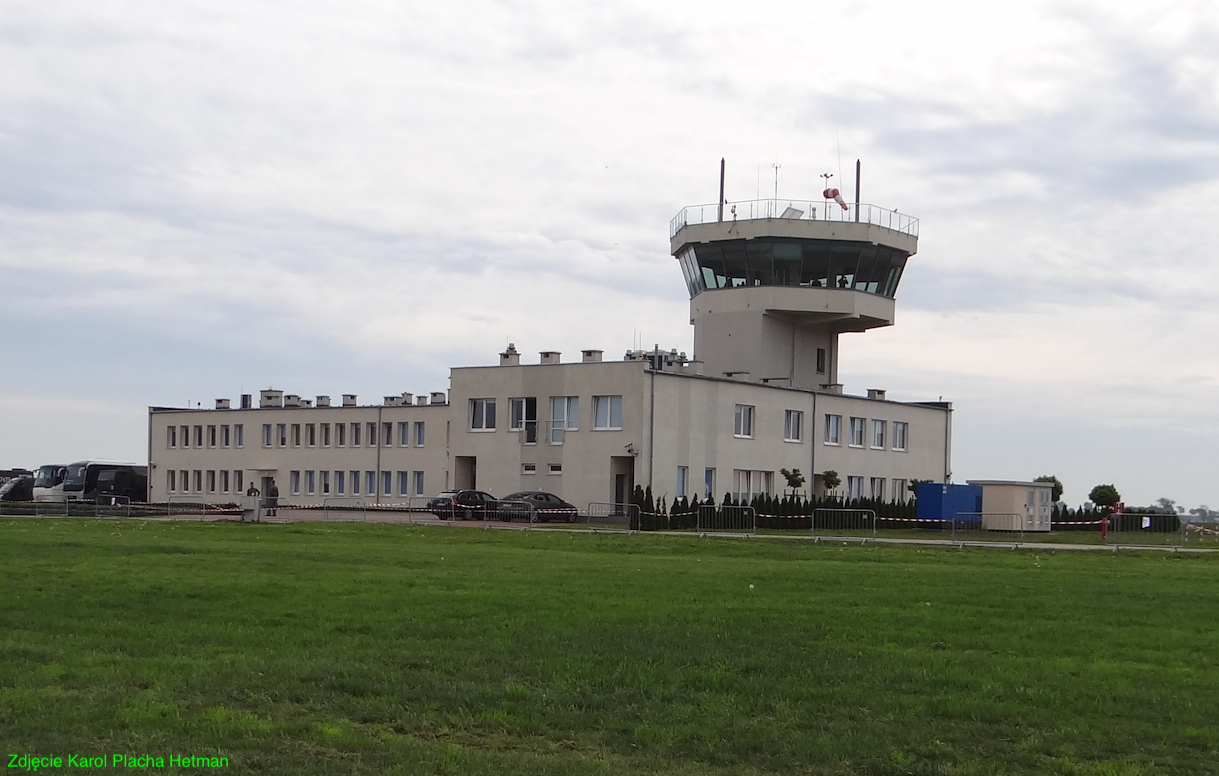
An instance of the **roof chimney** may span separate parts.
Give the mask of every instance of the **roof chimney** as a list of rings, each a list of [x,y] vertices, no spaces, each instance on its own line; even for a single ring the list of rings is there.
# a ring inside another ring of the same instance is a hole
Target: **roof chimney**
[[[283,391],[272,389],[260,390],[260,408],[278,408],[283,406],[283,399],[284,395]]]
[[[588,350],[582,350],[582,363],[597,363],[602,361],[603,351],[601,350],[592,349]]]
[[[326,395],[316,395],[316,407],[330,407],[330,396]]]
[[[560,357],[561,353],[557,351],[540,351],[540,364],[560,364]]]
[[[357,403],[357,396],[354,394],[342,394],[342,407],[355,407]]]
[[[505,351],[500,354],[500,366],[514,366],[520,364],[520,354],[516,349],[514,343],[509,343]]]
[[[215,409],[230,409],[230,399],[215,399]]]
[[[431,400],[431,404],[436,405],[442,405],[447,404],[447,397],[445,392],[433,392],[430,394]]]
[[[882,389],[867,389],[867,397],[870,399],[885,400],[886,396],[886,390]]]

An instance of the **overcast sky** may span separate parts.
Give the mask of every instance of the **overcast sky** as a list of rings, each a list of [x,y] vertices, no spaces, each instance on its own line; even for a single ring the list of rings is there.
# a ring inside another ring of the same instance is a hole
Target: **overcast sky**
[[[393,393],[446,390],[449,366],[492,363],[509,340],[525,353],[600,348],[616,359],[636,341],[691,351],[687,293],[668,246],[668,222],[682,206],[715,201],[720,157],[726,157],[729,200],[773,193],[776,162],[780,197],[816,198],[826,171],[853,197],[853,160],[863,159],[862,200],[920,217],[921,242],[899,288],[896,326],[843,337],[840,370],[848,393],[884,387],[895,400],[947,399],[955,403],[954,479],[1060,477],[1073,504],[1096,484],[1114,482],[1129,504],[1165,497],[1219,508],[1219,267],[1219,12],[1213,2],[1126,3],[828,2],[761,3],[371,2],[5,2],[0,6],[0,330],[8,347],[0,373],[0,468],[99,457],[147,460],[147,406],[193,406],[271,386],[302,395],[358,393],[363,404]]]

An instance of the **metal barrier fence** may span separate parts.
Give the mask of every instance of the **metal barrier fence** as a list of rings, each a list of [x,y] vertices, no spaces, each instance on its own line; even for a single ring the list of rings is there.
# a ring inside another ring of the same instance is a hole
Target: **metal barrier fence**
[[[585,515],[585,522],[591,528],[605,528],[623,530],[640,530],[642,515],[638,505],[631,503],[619,503],[593,502],[588,505]]]
[[[361,497],[328,497],[323,500],[323,519],[329,521],[358,521],[363,522],[367,521],[367,502]]]
[[[722,531],[731,532],[741,532],[756,534],[757,530],[757,514],[753,506],[716,506],[711,504],[699,506],[696,530],[701,533]]]
[[[825,537],[866,539],[875,539],[877,532],[877,517],[875,511],[869,509],[819,508],[814,510],[811,519],[811,535],[819,539]]]
[[[1106,544],[1140,546],[1182,546],[1185,542],[1186,537],[1184,524],[1176,515],[1119,513],[1108,516]]]
[[[1209,522],[1197,522],[1189,521],[1182,524],[1183,541],[1187,546],[1209,547],[1219,547],[1219,523]]]
[[[982,542],[1023,542],[1025,535],[1026,517],[1017,513],[968,513],[962,512],[954,514],[951,520],[951,540],[955,542],[975,541]]]
[[[98,496],[95,500],[95,516],[99,518],[127,518],[131,516],[131,502],[128,496]]]

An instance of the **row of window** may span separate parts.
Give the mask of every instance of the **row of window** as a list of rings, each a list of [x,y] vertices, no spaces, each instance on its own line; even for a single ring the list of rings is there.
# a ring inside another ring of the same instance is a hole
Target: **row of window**
[[[168,493],[231,493],[240,495],[244,489],[243,470],[203,470],[166,470],[166,489]]]
[[[890,495],[886,496],[886,477],[871,477],[868,481],[869,489],[864,491],[864,476],[847,475],[846,480],[846,497],[854,499],[868,497],[879,500],[905,500],[909,498],[907,479],[892,478]],[[734,499],[747,501],[758,495],[773,495],[774,472],[769,471],[733,469],[732,495]],[[688,466],[679,466],[677,470],[676,498],[685,498],[691,495]],[[716,468],[706,468],[704,472],[703,499],[716,495]]]
[[[551,444],[562,444],[568,432],[578,431],[580,427],[580,398],[576,396],[550,396],[550,419],[544,422],[544,438]],[[536,444],[538,436],[538,416],[537,397],[514,397],[508,400],[509,406],[508,431],[521,432],[524,444]],[[622,430],[622,395],[617,395],[592,396],[592,429],[597,430]],[[485,432],[497,430],[497,400],[493,398],[475,398],[469,400],[469,431]]]
[[[290,470],[289,475],[289,492],[294,495],[350,495],[421,496],[425,494],[424,471],[381,471],[379,484],[377,472],[371,470],[363,471],[363,478],[360,471],[326,470]]]
[[[295,423],[263,424],[263,447],[383,447],[424,447],[426,440],[425,421],[410,422],[402,421],[396,424],[392,422],[338,423],[333,424]]]
[[[871,436],[866,441],[867,419],[860,417],[849,417],[849,430],[848,447],[865,447],[865,440],[872,449],[886,449],[886,443],[891,441],[891,450],[907,451],[909,442],[909,427],[907,422],[892,421],[892,440],[888,438],[890,422],[882,419],[871,419]],[[753,438],[755,434],[754,419],[756,408],[751,405],[737,404],[734,410],[734,435],[739,438]],[[790,442],[803,442],[803,411],[787,409],[784,415],[784,440]],[[824,442],[828,445],[840,445],[843,416],[826,414]]]
[[[189,448],[244,447],[244,424],[224,425],[183,425],[179,426],[171,425],[167,427],[167,448]]]

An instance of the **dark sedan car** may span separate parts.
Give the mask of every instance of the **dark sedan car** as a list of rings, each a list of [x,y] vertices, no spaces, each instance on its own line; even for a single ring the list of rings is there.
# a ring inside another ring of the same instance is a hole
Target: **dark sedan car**
[[[454,490],[440,493],[437,497],[429,501],[427,508],[431,513],[442,519],[450,519],[455,518],[464,520],[477,519],[483,519],[486,512],[495,510],[498,502],[490,493],[474,490]]]
[[[552,493],[539,491],[523,491],[506,496],[502,501],[522,502],[527,503],[533,507],[536,521],[547,522],[553,520],[569,522],[575,522],[578,516],[578,509],[573,505]]]
[[[23,476],[12,479],[0,486],[0,501],[32,501],[34,480],[33,476]]]

